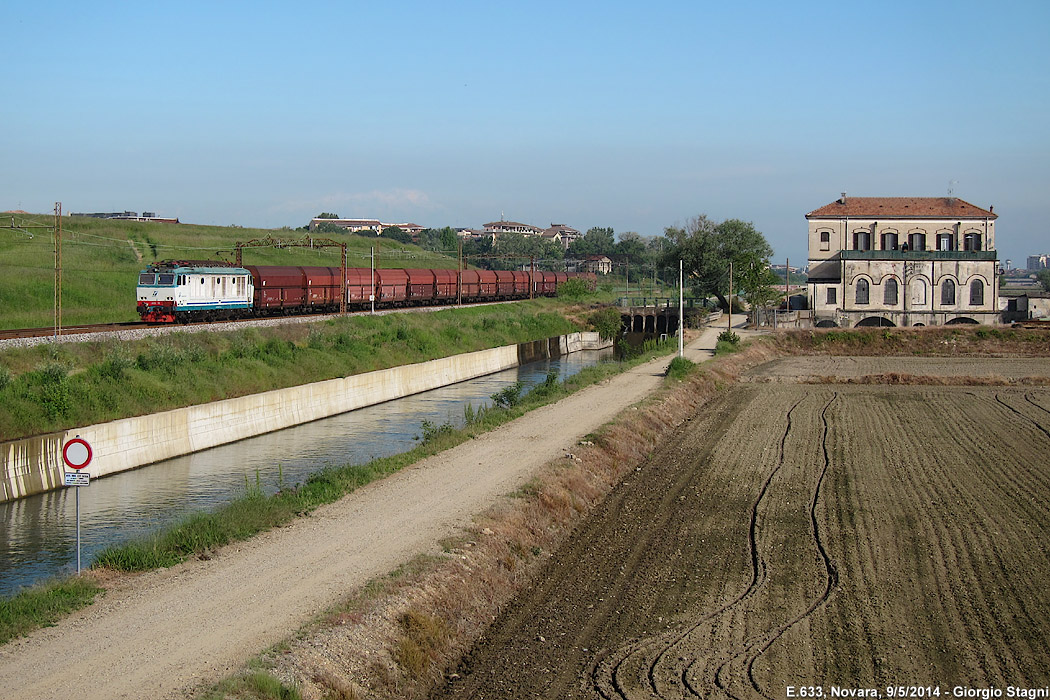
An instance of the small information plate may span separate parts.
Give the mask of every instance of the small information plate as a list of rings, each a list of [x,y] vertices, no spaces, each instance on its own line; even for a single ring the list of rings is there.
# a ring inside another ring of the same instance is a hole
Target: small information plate
[[[90,480],[90,476],[88,473],[78,472],[64,472],[64,486],[89,486]]]

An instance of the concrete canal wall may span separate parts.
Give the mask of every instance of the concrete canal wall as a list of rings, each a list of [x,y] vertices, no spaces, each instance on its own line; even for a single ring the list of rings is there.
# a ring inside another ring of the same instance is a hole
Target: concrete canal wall
[[[86,470],[94,479],[182,455],[512,368],[534,360],[611,345],[599,340],[596,333],[577,333],[525,344],[496,348],[316,383],[68,430],[0,444],[0,503],[64,486],[62,472],[69,471],[63,463],[62,450],[67,441],[78,436],[90,444],[94,455]]]

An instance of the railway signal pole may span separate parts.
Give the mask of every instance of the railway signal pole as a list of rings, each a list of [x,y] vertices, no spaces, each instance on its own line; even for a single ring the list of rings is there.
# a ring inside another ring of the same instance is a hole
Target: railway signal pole
[[[54,210],[55,212],[55,269],[54,292],[54,338],[56,342],[61,329],[61,222],[62,202],[56,202]]]

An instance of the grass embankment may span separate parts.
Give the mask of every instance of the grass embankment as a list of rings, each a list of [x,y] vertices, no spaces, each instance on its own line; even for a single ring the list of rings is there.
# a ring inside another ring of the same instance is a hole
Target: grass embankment
[[[333,502],[362,486],[433,454],[443,451],[516,418],[528,411],[553,402],[573,392],[619,373],[641,361],[637,359],[588,368],[560,383],[554,374],[523,396],[519,385],[493,395],[494,405],[467,409],[468,426],[457,431],[449,425],[425,425],[423,439],[418,446],[408,452],[358,465],[352,464],[327,468],[310,476],[304,483],[270,496],[264,495],[259,489],[249,488],[244,496],[214,511],[194,513],[170,528],[144,539],[104,550],[95,561],[92,568],[125,571],[139,571],[172,565],[194,555],[200,555],[230,542],[247,539],[255,534],[286,523],[324,504]],[[84,579],[70,579],[28,589],[9,599],[0,600],[0,645],[39,626],[52,624],[65,614],[91,603],[101,588]],[[644,351],[647,357],[656,352],[670,353],[674,347],[671,342],[660,347],[648,346]],[[54,603],[55,599],[63,601],[62,608]]]
[[[135,341],[112,340],[84,343],[48,344],[0,352],[0,441],[8,440],[351,375],[463,353],[550,337],[581,330],[579,325],[564,318],[564,303],[547,299],[450,310],[424,314],[357,315],[310,323],[219,332],[179,333]]]
[[[72,325],[137,320],[134,293],[138,272],[151,262],[169,259],[217,259],[219,251],[231,251],[236,243],[269,237],[296,241],[307,235],[304,231],[119,221],[62,216],[62,323]],[[55,253],[52,215],[4,215],[4,224],[25,227],[20,230],[0,229],[0,329],[50,327],[53,323]],[[374,236],[330,234],[315,237],[347,242],[349,267],[370,267],[370,247],[376,248],[376,266],[387,268],[417,267],[456,268],[457,260],[413,246]],[[250,248],[244,249],[243,264],[340,266],[340,251],[336,248]],[[224,257],[232,262],[232,253]]]
[[[936,356],[1044,356],[1050,353],[1050,335],[1046,331],[967,325],[891,329],[866,328],[862,329],[794,331],[776,334],[772,337],[778,348],[793,354]]]

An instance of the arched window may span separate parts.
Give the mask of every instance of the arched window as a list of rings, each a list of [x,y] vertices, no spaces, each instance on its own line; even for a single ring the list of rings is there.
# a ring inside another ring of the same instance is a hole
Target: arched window
[[[820,251],[828,251],[830,248],[830,238],[831,234],[827,231],[823,231],[819,233],[820,239]]]
[[[860,251],[867,251],[871,249],[870,240],[870,232],[866,231],[856,231],[853,236],[854,240],[854,249]]]
[[[926,237],[924,233],[910,233],[908,239],[908,244],[911,251],[926,251]]]
[[[942,251],[950,251],[954,250],[954,236],[950,233],[939,233],[937,236],[937,250]]]
[[[925,281],[921,279],[917,279],[910,282],[911,290],[911,303],[914,305],[923,305],[927,304],[927,293]]]
[[[856,298],[855,303],[858,305],[865,305],[869,303],[869,282],[865,279],[862,278],[857,281],[856,290]]]
[[[981,280],[977,279],[972,281],[970,287],[970,305],[976,306],[983,305],[984,301],[984,286]]]
[[[955,305],[955,283],[950,279],[945,279],[942,284],[941,293],[941,305]]]
[[[970,232],[965,234],[964,239],[964,250],[969,251],[979,251],[982,249],[981,242],[981,234],[979,233]]]
[[[898,235],[895,231],[881,234],[881,250],[897,250],[898,246]]]
[[[888,278],[884,284],[884,304],[888,306],[895,306],[898,302],[898,284],[895,278]]]

